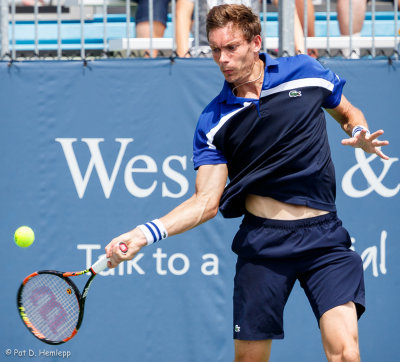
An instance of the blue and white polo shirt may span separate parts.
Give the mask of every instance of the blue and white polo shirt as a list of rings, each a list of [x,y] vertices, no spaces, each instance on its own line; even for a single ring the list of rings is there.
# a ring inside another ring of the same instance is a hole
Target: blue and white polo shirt
[[[229,83],[225,82],[222,91],[204,110],[199,119],[194,137],[193,156],[194,168],[198,169],[202,165],[227,163],[230,183],[225,188],[220,203],[220,210],[224,217],[239,217],[245,212],[244,204],[245,196],[249,193],[264,196],[268,196],[283,202],[307,206],[328,211],[336,211],[335,202],[336,187],[334,166],[332,162],[326,129],[326,121],[322,108],[334,108],[339,105],[345,80],[340,78],[333,72],[325,68],[317,61],[305,55],[273,59],[266,54],[259,54],[265,65],[265,74],[260,99],[249,99],[237,97],[233,94]]]

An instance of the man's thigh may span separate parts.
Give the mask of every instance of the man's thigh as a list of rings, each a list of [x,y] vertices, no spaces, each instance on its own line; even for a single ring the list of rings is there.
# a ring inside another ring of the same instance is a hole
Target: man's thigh
[[[331,309],[324,313],[320,319],[320,326],[322,341],[326,355],[329,361],[338,360],[360,361],[359,351],[357,313],[355,305],[352,301],[343,305]]]
[[[251,341],[235,340],[235,362],[268,362],[270,357],[271,345],[272,341],[270,340]]]
[[[355,252],[349,249],[343,248],[336,248],[305,259],[301,260],[299,264],[299,281],[307,296],[316,318],[319,321],[322,315],[333,308],[343,305],[349,302],[354,302],[356,309],[358,319],[365,310],[365,295],[363,269],[363,264],[359,255]]]

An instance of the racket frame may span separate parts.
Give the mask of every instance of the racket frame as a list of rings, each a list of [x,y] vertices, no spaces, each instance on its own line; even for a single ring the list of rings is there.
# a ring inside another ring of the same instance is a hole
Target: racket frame
[[[52,270],[43,270],[35,272],[27,276],[23,281],[18,290],[17,297],[17,303],[19,314],[23,323],[34,336],[45,343],[53,345],[58,345],[66,342],[73,338],[77,333],[83,321],[84,309],[87,294],[91,284],[96,274],[91,268],[85,270],[76,272],[63,272]],[[79,307],[79,313],[77,323],[71,335],[63,340],[54,341],[47,338],[31,323],[25,311],[25,309],[22,303],[22,296],[23,290],[28,281],[36,276],[41,274],[47,274],[54,275],[64,280],[74,291]],[[75,283],[69,278],[72,277],[86,274],[91,272],[91,275],[87,281],[81,293]]]
[[[43,342],[48,344],[55,345],[61,344],[66,342],[73,338],[77,333],[83,321],[84,309],[87,294],[95,276],[99,273],[107,268],[107,262],[110,260],[104,255],[88,269],[76,272],[63,272],[52,270],[43,270],[32,273],[25,278],[19,288],[17,294],[17,303],[19,314],[23,323],[34,336]],[[61,278],[68,283],[69,286],[73,289],[78,300],[79,308],[79,313],[77,323],[75,328],[70,336],[58,341],[54,341],[47,338],[39,331],[33,325],[29,320],[22,302],[22,294],[24,287],[30,279],[40,274],[51,274]],[[87,273],[91,273],[91,275],[87,281],[81,293],[76,285],[70,278],[71,277],[87,274]],[[122,253],[126,255],[128,248],[125,242],[121,241],[119,247]]]

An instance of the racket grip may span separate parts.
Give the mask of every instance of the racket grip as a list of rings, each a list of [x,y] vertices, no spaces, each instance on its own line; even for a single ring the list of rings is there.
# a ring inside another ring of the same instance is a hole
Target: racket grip
[[[103,256],[99,258],[99,260],[92,265],[91,269],[94,274],[97,274],[103,271],[107,268],[107,263],[109,260],[104,254]],[[127,250],[128,252],[128,248],[127,246],[124,242],[120,242],[119,244],[119,248],[123,254],[126,254]]]
[[[107,262],[110,260],[104,255],[100,257],[99,260],[92,265],[91,270],[94,274],[98,274],[99,273],[107,268]]]

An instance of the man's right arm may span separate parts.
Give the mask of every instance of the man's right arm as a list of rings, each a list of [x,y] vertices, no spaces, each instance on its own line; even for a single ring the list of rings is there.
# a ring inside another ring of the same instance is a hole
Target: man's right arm
[[[217,165],[204,165],[199,167],[196,179],[195,192],[192,196],[169,213],[160,219],[166,228],[169,236],[176,235],[195,227],[214,217],[218,213],[219,202],[225,187],[227,180],[228,173],[226,164],[219,164]]]
[[[196,178],[195,193],[188,199],[164,216],[159,219],[165,227],[169,236],[182,233],[197,226],[214,217],[218,213],[219,202],[227,182],[228,172],[226,164],[219,164],[215,165],[204,165],[199,167]],[[142,231],[138,227],[113,239],[106,247],[106,256],[110,258],[109,267],[115,267],[121,262],[128,259],[132,259],[140,250],[144,246],[148,244]],[[128,251],[125,255],[120,252],[119,247],[119,242],[124,242],[128,247]]]

